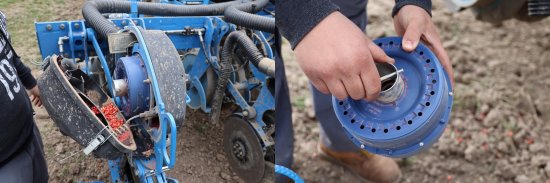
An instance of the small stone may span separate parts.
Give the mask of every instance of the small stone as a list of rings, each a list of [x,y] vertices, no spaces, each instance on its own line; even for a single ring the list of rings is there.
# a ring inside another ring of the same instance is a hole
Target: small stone
[[[545,149],[544,145],[541,143],[534,143],[529,146],[529,151],[532,151],[530,152],[535,153],[541,151]]]
[[[214,167],[214,172],[216,173],[221,171],[221,168],[219,167]]]
[[[69,172],[74,175],[79,174],[80,170],[80,168],[78,164],[72,164],[71,166],[70,164]]]
[[[224,179],[225,180],[230,180],[231,178],[231,176],[224,172],[220,172],[220,177]]]
[[[56,153],[59,154],[63,154],[65,151],[63,146],[64,145],[60,143],[58,144],[57,144],[55,148],[56,148]]]
[[[529,181],[529,178],[525,175],[518,175],[520,176],[516,176],[515,181],[516,182],[525,182]]]
[[[487,115],[483,120],[483,125],[486,127],[492,127],[496,126],[500,122],[504,121],[502,111],[498,109],[494,109],[490,111],[489,111]]]
[[[539,166],[544,165],[549,161],[550,161],[550,157],[549,156],[541,155],[536,155],[531,158],[531,165],[535,166]]]
[[[216,154],[216,159],[219,161],[223,161],[225,158],[225,156],[221,154]]]
[[[550,160],[546,162],[545,171],[547,175],[550,175]]]
[[[474,159],[473,155],[476,149],[477,148],[473,145],[469,145],[464,152],[465,158],[467,160],[472,161]]]
[[[240,181],[240,178],[237,176],[233,176],[233,180],[236,181]]]
[[[338,175],[335,171],[331,171],[329,175],[331,177],[337,177]]]
[[[504,142],[499,142],[497,146],[497,149],[502,152],[508,152],[508,147],[506,143]]]
[[[314,110],[313,107],[309,107],[307,108],[306,109],[306,114],[307,118],[311,119],[315,119],[316,115]]]

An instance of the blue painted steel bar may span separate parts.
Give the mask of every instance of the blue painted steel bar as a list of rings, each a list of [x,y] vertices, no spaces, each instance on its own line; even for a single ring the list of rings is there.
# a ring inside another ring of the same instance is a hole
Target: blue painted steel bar
[[[93,31],[94,30],[90,28],[88,29],[87,29],[89,41],[91,41],[101,63],[103,68],[108,85],[109,90],[108,92],[111,96],[115,96],[114,91],[113,83],[112,82],[112,78],[108,65],[107,61],[105,58],[97,40],[95,37],[95,32]]]

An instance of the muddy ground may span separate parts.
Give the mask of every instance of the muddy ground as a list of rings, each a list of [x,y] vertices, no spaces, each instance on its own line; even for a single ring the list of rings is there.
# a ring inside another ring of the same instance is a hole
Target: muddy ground
[[[209,116],[200,112],[188,110],[186,121],[178,135],[176,167],[167,174],[183,183],[190,182],[242,182],[230,169],[223,151],[222,140],[223,125],[214,126],[208,122]],[[8,28],[12,38],[12,42],[17,52],[23,59],[26,64],[33,69],[33,73],[37,78],[41,73],[38,66],[32,63],[41,60],[34,31],[34,21],[56,21],[82,19],[80,7],[85,0],[45,0],[41,1],[23,0],[1,0],[0,9],[8,16]],[[43,107],[35,108],[36,113],[35,119],[41,133],[45,147],[46,158],[51,182],[55,183],[100,181],[111,182],[107,161],[93,158],[82,153],[82,148],[71,139],[61,134]],[[62,160],[75,152],[75,156]]]
[[[455,99],[450,123],[441,139],[427,152],[405,160],[399,159],[404,176],[402,182],[522,182],[550,182],[550,94],[550,50],[550,19],[535,23],[528,23],[512,20],[497,26],[477,21],[469,10],[451,15],[440,1],[434,1],[433,19],[436,23],[452,62],[455,73]],[[308,82],[296,63],[287,44],[284,49],[287,74],[292,97],[295,132],[295,164],[293,168],[308,182],[359,182],[344,168],[321,160],[317,157],[316,150],[319,128],[313,111]],[[368,6],[369,18],[367,35],[372,38],[395,35],[390,14],[393,1],[370,1]]]

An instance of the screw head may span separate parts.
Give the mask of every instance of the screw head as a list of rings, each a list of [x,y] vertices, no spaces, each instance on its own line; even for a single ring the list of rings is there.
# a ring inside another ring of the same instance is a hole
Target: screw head
[[[52,30],[52,25],[50,24],[49,23],[46,27],[47,30],[50,31]]]
[[[78,29],[80,28],[80,24],[79,23],[75,23],[74,26],[77,30]]]
[[[420,141],[419,146],[423,147],[421,146],[424,146],[424,144],[425,143],[421,142]]]
[[[59,28],[62,30],[66,29],[65,28],[65,24],[60,24]]]
[[[449,96],[453,96],[453,92],[449,92]]]
[[[364,146],[366,145],[362,144],[359,146],[363,149],[366,147]]]
[[[249,114],[250,113],[246,110],[242,112],[243,116],[248,116]]]
[[[127,25],[127,24],[126,20],[125,20],[120,23],[123,25]]]

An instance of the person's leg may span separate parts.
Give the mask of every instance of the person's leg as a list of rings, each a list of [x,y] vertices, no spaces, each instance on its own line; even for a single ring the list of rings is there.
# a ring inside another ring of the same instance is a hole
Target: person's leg
[[[365,181],[386,183],[399,181],[401,175],[399,168],[395,161],[390,158],[372,154],[362,150],[350,141],[343,128],[339,122],[334,112],[332,105],[332,96],[323,94],[311,86],[314,100],[314,105],[317,118],[320,122],[321,128],[320,132],[321,144],[318,151],[322,158],[338,163],[342,165]],[[367,18],[366,13],[366,8],[367,0],[333,0],[336,4],[340,6],[340,11],[351,20],[360,28],[364,31],[366,27]]]
[[[43,142],[41,138],[40,133],[36,125],[37,124],[33,124],[34,128],[34,139],[30,148],[29,148],[28,152],[31,156],[33,161],[33,171],[34,173],[33,178],[35,183],[42,182],[47,183],[49,178],[46,161],[45,158]]]
[[[291,168],[293,162],[294,136],[292,124],[291,107],[289,95],[289,91],[286,78],[283,61],[281,57],[278,53],[280,53],[280,44],[277,44],[277,51],[275,51],[276,69],[275,91],[276,109],[275,113],[276,119],[275,125],[276,129],[275,133],[275,137],[276,145],[275,143],[276,164]],[[276,175],[276,182],[279,183],[284,182],[288,182],[287,178],[281,175]]]
[[[11,160],[5,164],[0,168],[0,177],[2,182],[19,183],[44,183],[48,182],[48,173],[45,158],[44,160],[43,147],[42,142],[37,128],[33,123],[34,129],[34,135],[31,141],[24,150],[23,150]]]
[[[331,95],[326,95],[320,92],[311,85],[314,102],[314,107],[317,118],[321,124],[320,136],[322,144],[328,148],[337,151],[341,151],[350,152],[359,150],[359,148],[350,141],[344,131],[335,114],[332,106]],[[334,3],[340,7],[340,12],[342,13],[355,23],[360,29],[365,30],[367,21],[366,6],[368,0],[333,0]]]

